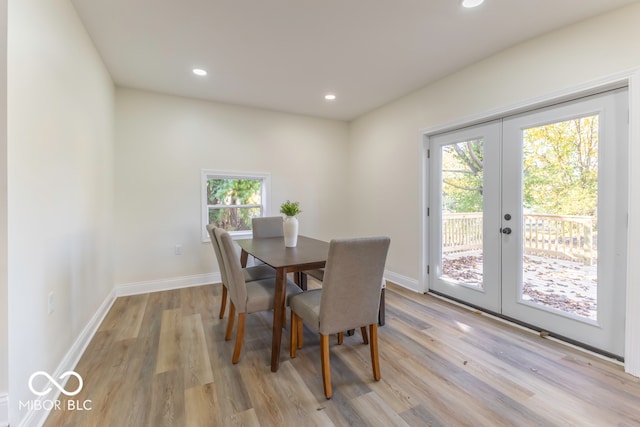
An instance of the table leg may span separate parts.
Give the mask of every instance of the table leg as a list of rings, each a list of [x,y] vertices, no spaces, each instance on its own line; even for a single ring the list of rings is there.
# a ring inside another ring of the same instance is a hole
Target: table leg
[[[276,271],[273,324],[272,341],[271,370],[273,373],[279,370],[279,364],[281,343],[283,323],[283,317],[285,306],[286,274],[283,269],[278,268]]]
[[[304,272],[297,272],[295,273],[294,274],[294,281],[302,290],[306,291],[307,289],[307,285],[308,281],[307,278],[307,274]]]
[[[241,267],[244,268],[246,267],[248,259],[248,253],[243,249],[242,248],[240,257]]]
[[[385,323],[385,288],[382,288],[381,291],[380,299],[378,324],[383,327]]]

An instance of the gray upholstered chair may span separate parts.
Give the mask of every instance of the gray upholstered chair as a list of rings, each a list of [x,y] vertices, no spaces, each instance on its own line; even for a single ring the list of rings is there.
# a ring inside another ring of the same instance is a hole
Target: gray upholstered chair
[[[324,268],[322,268],[320,269],[310,270],[306,271],[306,274],[322,282],[324,279]]]
[[[279,237],[284,236],[283,227],[283,218],[280,216],[274,216],[270,217],[258,217],[252,218],[252,227],[253,237],[258,238],[264,238]]]
[[[279,216],[272,216],[270,217],[256,217],[252,218],[252,236],[255,238],[263,238],[282,237],[284,236],[283,225],[283,218]],[[257,265],[265,264],[260,260],[254,259],[253,263]]]
[[[235,365],[238,362],[242,346],[245,328],[246,314],[274,309],[274,295],[275,277],[251,281],[246,280],[240,261],[236,255],[232,238],[226,231],[217,228],[213,231],[219,244],[225,270],[230,299],[230,308],[225,340],[230,340],[233,330],[236,311],[238,315],[238,324],[232,361]],[[300,288],[291,281],[287,279],[285,305],[291,296],[301,292]]]
[[[222,293],[221,304],[219,313],[219,317],[221,320],[224,316],[226,305],[228,290],[227,279],[219,244],[215,235],[214,231],[216,227],[210,223],[206,228],[207,228],[220,270],[222,282]],[[250,281],[276,277],[276,271],[271,267],[263,264],[258,266],[248,267],[243,269],[243,274],[246,281]]]
[[[386,282],[383,277],[382,282],[380,300],[380,305],[378,317],[378,324],[382,327],[385,323],[385,296]],[[324,280],[324,268],[319,269],[304,271],[307,275],[312,277],[321,282]],[[306,289],[306,283],[304,283],[303,289],[307,290]]]
[[[252,222],[253,238],[261,238],[284,237],[283,222],[283,218],[279,216],[272,216],[270,217],[258,217],[252,218]],[[295,273],[299,275],[296,279],[302,289],[307,290],[306,276],[302,273]],[[259,264],[263,262],[256,259],[256,264]]]
[[[328,400],[332,397],[329,349],[329,335],[338,334],[338,339],[341,343],[343,331],[360,328],[362,332],[365,344],[369,343],[370,347],[373,376],[377,382],[380,378],[377,332],[381,285],[390,241],[389,237],[369,237],[353,239],[340,239],[331,241],[325,269],[322,289],[310,290],[290,298],[289,302],[291,310],[291,344],[290,353],[292,358],[296,357],[297,348],[302,348],[302,322],[320,334],[320,347],[324,392]],[[369,326],[370,340],[367,336],[366,326]]]

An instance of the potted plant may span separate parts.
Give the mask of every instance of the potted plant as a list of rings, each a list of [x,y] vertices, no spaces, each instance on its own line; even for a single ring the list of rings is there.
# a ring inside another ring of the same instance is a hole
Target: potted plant
[[[297,245],[298,229],[298,222],[296,215],[302,212],[299,206],[299,202],[292,202],[288,200],[282,204],[280,208],[280,212],[285,215],[285,219],[283,225],[284,238],[286,247],[294,247]]]

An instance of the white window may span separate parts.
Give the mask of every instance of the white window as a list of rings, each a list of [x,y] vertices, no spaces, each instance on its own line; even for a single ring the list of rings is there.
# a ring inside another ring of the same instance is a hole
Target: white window
[[[202,231],[203,241],[209,241],[209,236],[206,230],[206,224],[213,224],[226,230],[233,235],[251,235],[251,221],[253,217],[263,216],[267,211],[267,203],[270,186],[270,175],[262,173],[234,173],[211,170],[202,170],[201,176],[202,196]]]

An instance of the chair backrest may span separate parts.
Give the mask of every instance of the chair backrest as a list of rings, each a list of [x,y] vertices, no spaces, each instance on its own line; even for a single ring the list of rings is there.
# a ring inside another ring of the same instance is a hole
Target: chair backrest
[[[233,240],[228,232],[220,228],[215,228],[214,233],[219,244],[220,250],[226,270],[226,283],[229,293],[230,298],[234,305],[238,313],[242,313],[246,312],[247,295],[246,284],[243,271],[239,259],[236,255]]]
[[[279,237],[284,236],[283,227],[283,218],[279,216],[273,216],[271,217],[258,217],[252,218],[252,229],[254,238],[264,238]]]
[[[206,228],[209,234],[210,238],[218,264],[220,271],[222,282],[226,287],[227,285],[226,270],[223,259],[218,240],[216,236],[214,231],[217,227],[211,224],[207,224]]]
[[[335,239],[331,241],[325,269],[320,309],[319,332],[326,335],[377,323],[382,281],[390,241],[389,237],[367,237],[350,239]]]

